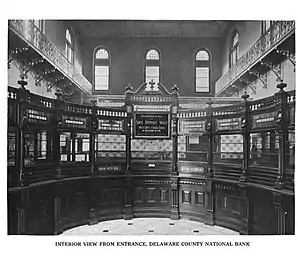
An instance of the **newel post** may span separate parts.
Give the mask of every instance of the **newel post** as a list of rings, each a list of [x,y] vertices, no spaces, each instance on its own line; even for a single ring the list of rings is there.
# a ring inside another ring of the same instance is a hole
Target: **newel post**
[[[284,90],[287,86],[287,84],[282,82],[276,85],[279,90],[275,95],[276,99],[276,109],[277,113],[276,118],[277,133],[279,137],[278,161],[278,174],[277,179],[274,185],[274,187],[278,189],[282,189],[285,185],[285,175],[286,153],[286,140],[288,123],[287,112],[287,94]]]

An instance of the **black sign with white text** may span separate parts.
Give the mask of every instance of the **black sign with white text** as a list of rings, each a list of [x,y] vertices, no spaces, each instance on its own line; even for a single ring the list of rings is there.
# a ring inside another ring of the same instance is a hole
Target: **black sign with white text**
[[[150,138],[154,137],[159,138],[169,138],[170,136],[169,130],[170,132],[169,126],[170,122],[169,121],[169,114],[157,113],[149,113],[151,114],[143,113],[138,113],[136,114],[135,115],[135,134],[134,132],[135,137],[142,138]]]

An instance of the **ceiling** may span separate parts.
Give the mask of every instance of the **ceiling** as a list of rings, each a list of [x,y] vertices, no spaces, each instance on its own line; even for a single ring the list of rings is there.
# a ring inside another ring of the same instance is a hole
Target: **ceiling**
[[[72,26],[78,34],[85,38],[88,37],[108,38],[115,37],[156,38],[176,38],[174,37],[183,38],[219,38],[224,34],[225,30],[233,24],[233,21],[211,20],[202,20],[194,21],[180,20],[182,21],[174,20],[67,20],[66,22]]]

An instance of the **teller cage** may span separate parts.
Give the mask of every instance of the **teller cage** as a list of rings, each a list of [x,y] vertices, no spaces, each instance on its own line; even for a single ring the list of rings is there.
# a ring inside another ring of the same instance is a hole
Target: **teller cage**
[[[79,105],[64,101],[58,90],[55,100],[29,93],[22,81],[20,89],[8,88],[8,234],[57,235],[68,229],[87,224],[96,224],[100,221],[146,217],[195,220],[210,225],[216,225],[235,230],[242,234],[294,234],[294,171],[295,149],[295,91],[285,92],[282,83],[278,85],[279,91],[270,97],[253,101],[244,94],[242,103],[226,106],[212,105],[212,100],[200,109],[185,110],[179,107],[179,90],[175,85],[170,93],[161,83],[156,87],[144,84],[134,91],[131,86],[126,86],[124,107],[97,107],[96,101],[89,105]]]

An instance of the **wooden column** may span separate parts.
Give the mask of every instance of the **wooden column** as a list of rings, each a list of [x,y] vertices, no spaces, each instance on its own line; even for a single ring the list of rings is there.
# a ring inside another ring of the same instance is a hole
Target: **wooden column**
[[[172,169],[171,174],[175,176],[179,175],[178,174],[178,115],[177,117],[178,112],[178,108],[179,104],[178,97],[179,93],[178,92],[179,88],[175,85],[172,87],[173,93],[172,91],[173,99],[171,110],[172,127],[171,127],[172,147]]]
[[[210,225],[214,225],[214,210],[215,200],[214,189],[212,180],[213,176],[213,145],[214,129],[213,110],[212,105],[213,103],[210,98],[207,103],[208,107],[207,108],[206,132],[206,133],[208,141],[207,162],[207,171],[205,176],[206,178],[206,193],[205,191],[206,199],[206,207],[205,224]]]
[[[24,77],[25,76],[21,75],[21,80],[17,83],[21,86],[19,90],[18,89],[17,97],[18,101],[17,108],[17,117],[18,127],[16,139],[16,166],[18,173],[18,186],[22,187],[24,184],[24,163],[25,151],[24,153],[25,147],[25,133],[27,116],[26,115],[26,110],[28,102],[29,92],[25,87],[25,86],[29,84],[25,81],[24,82]]]
[[[125,89],[126,89],[125,95],[126,95],[125,105],[127,114],[127,119],[126,138],[126,168],[125,170],[126,174],[130,175],[131,173],[131,147],[132,129],[132,125],[133,115],[132,108],[131,97],[133,93],[132,90],[133,88],[129,85],[127,85]]]
[[[127,114],[126,141],[126,164],[125,173],[128,178],[124,178],[124,218],[125,220],[129,220],[133,218],[133,206],[132,208],[133,201],[132,199],[133,191],[131,173],[131,146],[132,132],[133,110],[133,106],[131,102],[131,97],[133,93],[132,91],[133,89],[130,84],[125,87],[125,93],[126,97],[125,104]]]
[[[53,155],[54,161],[56,164],[56,179],[60,179],[61,177],[61,165],[60,146],[60,137],[62,124],[63,106],[62,91],[58,88],[55,94],[57,99],[55,100],[54,104],[56,111],[56,126],[53,143]]]
[[[175,84],[172,88],[173,92],[172,93],[173,99],[171,111],[172,127],[171,127],[172,149],[172,161],[171,178],[172,184],[171,182],[170,195],[170,218],[173,220],[178,220],[180,216],[179,215],[179,188],[178,169],[178,110],[179,102],[178,98],[179,92],[178,94],[179,89]]]
[[[97,119],[97,110],[96,106],[97,100],[95,99],[90,100],[90,101],[92,104],[92,112],[90,124],[90,145],[89,149],[90,153],[90,161],[91,169],[90,174],[91,176],[95,176],[96,174],[95,156],[96,142],[95,138],[97,134],[97,124],[98,126]]]
[[[241,120],[241,124],[243,139],[243,163],[242,174],[240,178],[239,179],[240,182],[246,182],[248,178],[249,174],[249,148],[249,143],[250,145],[249,138],[249,122],[250,124],[248,112],[249,110],[249,104],[247,100],[249,97],[249,95],[245,92],[242,96],[244,108],[244,115]]]
[[[26,211],[29,201],[29,194],[28,189],[22,189],[19,194],[20,201],[18,207],[16,207],[17,211],[17,233],[18,235],[25,234],[26,232]]]
[[[211,178],[209,177],[210,178],[206,178],[206,209],[205,220],[205,224],[210,225],[214,225],[214,216],[215,210],[214,212],[215,202],[214,185]]]
[[[63,222],[61,222],[61,192],[63,192],[63,183],[60,183],[60,182],[53,185],[54,199],[54,204],[53,202],[54,208],[54,235],[58,235],[62,233],[63,233]]]
[[[207,112],[206,129],[206,133],[208,141],[207,160],[207,167],[206,178],[212,178],[213,176],[213,136],[214,132],[213,131],[214,127],[213,122],[213,118],[212,105],[213,103],[210,98],[209,101],[207,103],[208,107],[207,108]]]
[[[277,229],[277,234],[280,235],[285,235],[286,233],[286,214],[287,214],[284,208],[283,201],[283,196],[281,193],[277,193],[273,192],[273,203],[274,207],[277,211],[277,222],[278,224]]]
[[[170,197],[170,216],[171,220],[177,220],[180,218],[179,213],[179,178],[177,177],[172,177],[171,180]]]
[[[125,178],[124,181],[124,219],[127,220],[131,220],[133,217],[133,207],[132,209],[133,199],[132,195],[133,191],[132,183],[132,179],[131,177],[129,178]]]
[[[277,85],[277,88],[280,90],[275,95],[277,101],[276,105],[277,115],[276,119],[277,131],[279,138],[278,161],[278,174],[277,179],[274,185],[275,188],[281,189],[285,186],[286,154],[286,137],[288,125],[287,114],[286,116],[287,110],[287,95],[284,89],[287,85],[287,84],[282,82]]]

